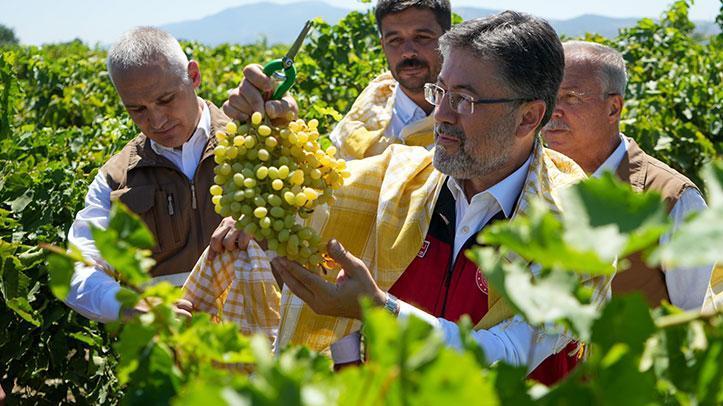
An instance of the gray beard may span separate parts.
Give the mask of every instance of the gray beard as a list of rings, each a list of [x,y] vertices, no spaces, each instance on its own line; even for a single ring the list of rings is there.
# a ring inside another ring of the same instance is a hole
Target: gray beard
[[[486,146],[490,153],[482,157],[476,157],[469,154],[465,149],[466,139],[465,135],[453,130],[452,134],[457,136],[460,141],[459,148],[456,154],[452,155],[447,153],[445,149],[441,147],[436,147],[434,152],[433,163],[434,167],[441,172],[456,179],[463,180],[485,177],[499,169],[509,161],[510,153],[509,148],[506,148],[509,135],[509,131],[503,131],[503,125],[493,129]]]

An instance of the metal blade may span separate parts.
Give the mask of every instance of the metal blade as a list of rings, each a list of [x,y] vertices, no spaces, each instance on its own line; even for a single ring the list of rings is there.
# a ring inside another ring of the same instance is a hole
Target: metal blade
[[[311,20],[308,20],[305,25],[301,32],[291,47],[285,55],[285,59],[287,58],[293,61],[294,57],[295,57],[304,41],[304,40],[311,28]]]

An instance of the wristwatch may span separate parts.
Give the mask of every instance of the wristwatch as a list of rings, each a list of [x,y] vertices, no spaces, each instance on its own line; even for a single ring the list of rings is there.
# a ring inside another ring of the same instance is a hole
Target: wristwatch
[[[400,309],[400,304],[398,300],[395,296],[388,292],[386,292],[386,299],[384,305],[384,309],[385,309],[394,315],[395,317],[399,315]]]

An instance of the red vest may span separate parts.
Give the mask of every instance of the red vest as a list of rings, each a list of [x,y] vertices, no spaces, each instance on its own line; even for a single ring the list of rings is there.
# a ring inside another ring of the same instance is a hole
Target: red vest
[[[455,229],[455,200],[445,184],[442,188],[432,216],[429,229],[419,253],[389,291],[401,300],[437,317],[456,322],[465,314],[469,316],[474,325],[488,312],[488,287],[487,280],[477,266],[464,255],[464,251],[476,245],[476,234],[466,241],[457,258],[453,260],[453,253]],[[549,385],[561,379],[573,368],[578,359],[567,356],[568,348],[546,359],[529,377]],[[489,221],[506,219],[501,211]]]

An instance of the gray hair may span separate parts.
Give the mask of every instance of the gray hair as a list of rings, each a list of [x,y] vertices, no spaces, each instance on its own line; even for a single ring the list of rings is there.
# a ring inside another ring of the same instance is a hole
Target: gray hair
[[[567,41],[563,43],[566,57],[587,62],[596,67],[598,71],[597,73],[604,92],[609,93],[616,93],[624,97],[627,82],[627,78],[625,62],[620,52],[608,46],[592,42],[584,41]]]
[[[455,26],[439,39],[440,50],[446,61],[452,48],[468,50],[483,60],[489,60],[496,63],[501,74],[512,91],[517,94],[511,96],[532,100],[543,100],[546,105],[546,112],[540,124],[540,129],[550,119],[555,105],[557,93],[564,74],[564,54],[562,45],[555,31],[545,20],[524,13],[505,11],[498,14],[483,18],[468,20]]]
[[[118,42],[109,49],[107,60],[107,69],[112,82],[114,74],[134,69],[159,65],[168,70],[170,74],[176,75],[186,83],[190,80],[187,71],[189,61],[177,40],[167,32],[154,27],[137,27],[123,34]]]

